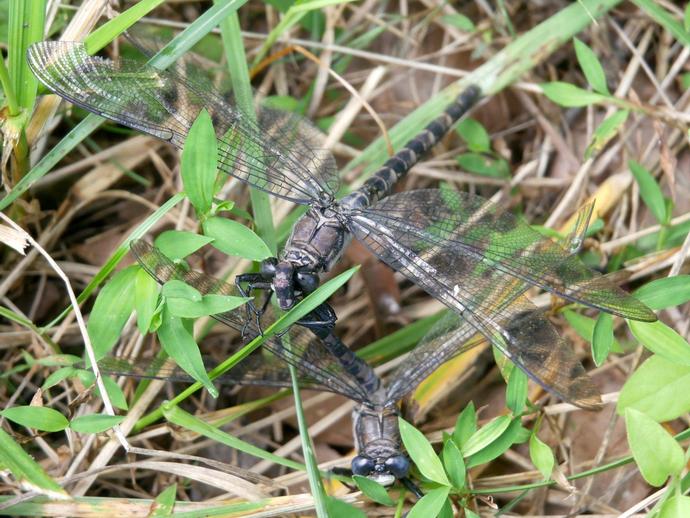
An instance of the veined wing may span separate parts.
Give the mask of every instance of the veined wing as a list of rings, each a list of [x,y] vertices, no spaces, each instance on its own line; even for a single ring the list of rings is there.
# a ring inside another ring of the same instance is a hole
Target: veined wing
[[[526,288],[524,282],[508,279],[499,270],[485,266],[481,257],[459,254],[455,246],[415,246],[427,244],[422,241],[411,243],[412,239],[386,227],[365,211],[354,217],[350,227],[354,235],[387,264],[404,275],[454,311],[455,315],[447,320],[415,350],[401,368],[400,381],[391,385],[387,397],[390,401],[407,393],[444,361],[478,343],[474,336],[477,332],[494,345],[533,379],[545,388],[562,398],[582,406],[595,406],[598,401],[597,392],[581,366],[550,323],[523,294]]]
[[[370,208],[360,212],[362,217],[388,229],[399,240],[401,245],[422,256],[438,248],[451,250],[471,263],[476,275],[467,278],[468,282],[480,281],[485,271],[491,269],[516,278],[544,289],[568,300],[581,303],[626,318],[644,321],[654,321],[657,317],[648,307],[614,284],[607,278],[592,270],[558,244],[546,238],[514,215],[480,197],[455,191],[430,189],[405,192],[385,198]]]
[[[32,45],[28,51],[28,61],[34,73],[47,87],[72,103],[104,117],[170,142],[181,149],[192,124],[202,109],[206,109],[212,117],[219,144],[219,170],[255,187],[297,203],[306,204],[332,199],[339,186],[335,162],[330,152],[319,147],[323,137],[308,121],[296,115],[269,110],[262,111],[257,122],[225,101],[221,95],[188,77],[172,71],[162,71],[142,62],[130,60],[112,60],[87,55],[83,44],[74,42],[44,41]]]
[[[324,341],[302,327],[295,325],[282,337],[269,337],[262,346],[281,360],[294,366],[307,387],[316,388],[337,393],[359,402],[369,402],[371,395],[355,376],[346,370]],[[181,264],[174,263],[156,248],[142,240],[132,242],[131,249],[140,265],[161,284],[173,279],[180,280],[194,287],[202,294],[238,295],[234,286],[206,274],[190,270]],[[212,315],[214,319],[244,334],[246,343],[261,334],[254,320],[245,318],[245,314],[240,309],[224,313]],[[262,370],[251,364],[243,376],[254,384],[285,386],[275,382],[276,377],[286,376],[287,371],[281,368],[267,367]],[[262,321],[262,325],[274,321],[272,316],[268,310]],[[230,381],[233,381],[242,370],[231,372]],[[240,363],[236,368],[243,369]]]

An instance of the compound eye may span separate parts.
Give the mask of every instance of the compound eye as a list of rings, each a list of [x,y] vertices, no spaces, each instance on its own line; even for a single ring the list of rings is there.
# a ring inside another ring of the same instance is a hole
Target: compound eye
[[[384,463],[386,469],[398,479],[401,479],[407,476],[410,467],[410,463],[407,457],[403,455],[397,455],[387,459]]]
[[[359,456],[354,457],[351,464],[351,468],[354,475],[367,476],[374,470],[375,466],[375,460],[361,456],[357,455]]]
[[[297,283],[303,293],[311,293],[318,287],[319,283],[319,279],[317,274],[310,272],[297,272],[296,277]]]
[[[261,273],[268,274],[275,274],[277,262],[277,260],[274,256],[270,258],[268,258],[261,262],[260,269]]]

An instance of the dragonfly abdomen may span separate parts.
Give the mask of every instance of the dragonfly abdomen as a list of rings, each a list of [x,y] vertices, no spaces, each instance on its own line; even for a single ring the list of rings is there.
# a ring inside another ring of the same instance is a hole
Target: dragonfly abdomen
[[[395,184],[418,162],[421,157],[439,142],[457,120],[467,113],[479,98],[481,92],[477,86],[471,85],[462,92],[456,99],[444,112],[431,122],[417,135],[412,139],[397,153],[386,161],[360,188],[343,199],[341,205],[350,208],[363,208],[371,205],[378,200],[390,194]]]

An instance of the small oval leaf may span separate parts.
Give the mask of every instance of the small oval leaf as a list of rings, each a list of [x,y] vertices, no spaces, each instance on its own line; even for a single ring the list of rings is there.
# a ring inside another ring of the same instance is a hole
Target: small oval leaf
[[[651,322],[642,322],[629,320],[628,324],[634,336],[644,347],[674,363],[690,366],[690,344],[681,336],[671,328],[661,321]]]
[[[462,489],[465,485],[465,481],[466,471],[464,459],[460,450],[453,440],[450,439],[445,442],[442,455],[444,468],[452,485],[455,489]]]
[[[178,298],[185,299],[190,301],[199,302],[202,300],[202,294],[195,288],[180,280],[173,279],[166,282],[163,286],[161,292],[162,295],[167,298]]]
[[[405,420],[399,417],[398,419],[402,441],[410,457],[415,463],[420,472],[426,477],[431,480],[447,486],[450,485],[441,462],[430,443],[424,435]]]
[[[546,481],[549,479],[551,475],[555,461],[553,453],[549,447],[539,439],[535,433],[530,434],[529,448],[531,461],[540,472]]]
[[[17,406],[8,408],[0,412],[3,417],[18,424],[26,427],[48,432],[55,432],[63,430],[69,425],[69,421],[59,412],[51,408],[35,406]]]
[[[164,255],[173,260],[178,260],[183,259],[214,240],[212,237],[207,236],[185,231],[170,230],[162,233],[155,239],[155,245]]]
[[[203,226],[205,234],[214,239],[212,246],[229,255],[234,255],[255,261],[259,261],[271,257],[272,254],[269,248],[260,237],[251,230],[238,222],[224,218],[218,217],[212,217],[204,222]]]
[[[601,102],[607,101],[609,98],[603,95],[585,90],[568,83],[560,82],[552,82],[548,83],[544,83],[540,85],[544,94],[553,102],[565,107],[582,107]]]
[[[117,416],[101,414],[93,414],[91,415],[86,415],[74,418],[70,423],[70,428],[79,433],[100,433],[105,431],[120,423],[124,420],[124,416]]]
[[[606,359],[614,341],[613,328],[613,319],[610,314],[601,312],[598,316],[594,327],[592,341],[592,354],[595,364],[599,367]]]
[[[167,299],[167,307],[173,315],[184,318],[197,318],[205,316],[220,314],[234,309],[244,304],[250,299],[242,297],[230,296],[215,294],[209,294],[203,296],[200,301],[192,301],[187,299],[175,298],[171,298]]]
[[[479,451],[487,446],[497,439],[511,424],[511,418],[508,416],[499,416],[488,423],[473,434],[466,442],[463,446],[463,456],[468,457]]]
[[[648,283],[636,290],[634,294],[637,299],[645,304],[653,310],[659,310],[683,304],[690,301],[690,275],[679,275],[675,276],[661,278]]]
[[[610,95],[606,81],[606,77],[602,66],[592,49],[583,42],[577,38],[574,38],[574,46],[578,62],[588,82],[596,92],[606,95]]]
[[[626,408],[625,413],[625,418],[628,441],[633,456],[644,479],[651,485],[658,487],[664,484],[668,477],[672,475],[679,475],[684,466],[684,455],[681,447],[664,428],[650,417],[632,408]]]
[[[388,494],[386,488],[372,479],[354,474],[353,479],[358,488],[368,497],[372,500],[380,504],[387,506],[393,506],[395,503]]]
[[[201,220],[210,211],[215,190],[215,181],[217,174],[217,158],[218,154],[216,136],[210,116],[204,108],[199,114],[190,129],[184,144],[181,161],[181,174],[185,191]]]
[[[407,518],[426,518],[438,516],[448,498],[450,487],[441,487],[431,490],[426,494],[417,502],[415,504],[407,515]]]
[[[639,186],[641,198],[660,224],[664,224],[668,221],[667,212],[667,205],[659,185],[650,172],[644,166],[633,160],[628,161],[629,168]]]

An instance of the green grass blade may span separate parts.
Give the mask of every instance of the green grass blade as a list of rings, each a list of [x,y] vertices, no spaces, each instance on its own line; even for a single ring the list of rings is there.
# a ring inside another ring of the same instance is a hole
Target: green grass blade
[[[164,0],[142,0],[95,30],[83,41],[87,52],[93,55],[99,51],[156,7],[164,2]]]
[[[241,111],[250,116],[254,115],[253,97],[238,17],[236,12],[228,16],[221,22],[220,26],[223,45],[226,56],[236,102]],[[270,201],[268,194],[258,189],[251,189],[250,194],[254,218],[258,234],[270,248],[274,256],[277,254],[276,232],[273,224]]]
[[[45,0],[10,0],[9,7],[8,57],[10,78],[20,107],[30,112],[33,108],[37,92],[38,82],[28,66],[26,58],[26,51],[31,44],[42,39],[44,28],[46,4]]]

